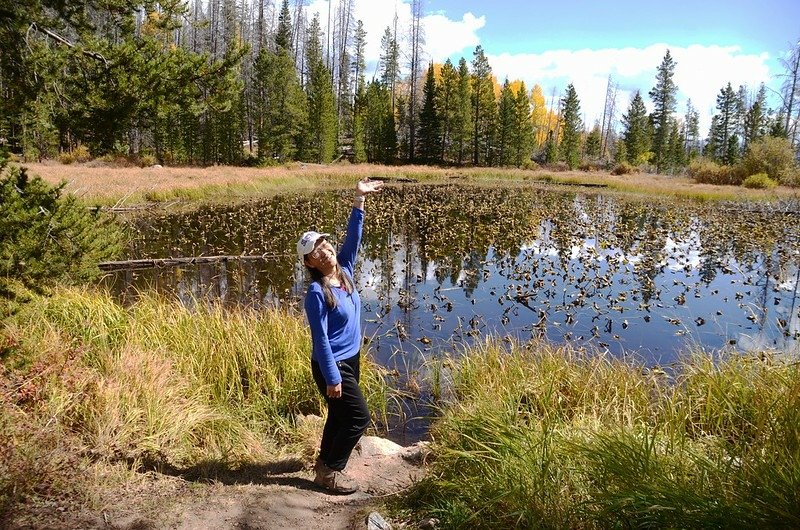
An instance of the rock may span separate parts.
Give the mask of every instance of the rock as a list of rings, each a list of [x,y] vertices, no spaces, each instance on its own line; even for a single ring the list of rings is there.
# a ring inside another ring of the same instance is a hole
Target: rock
[[[430,453],[429,441],[420,441],[413,445],[405,448],[401,456],[405,460],[410,463],[416,465],[421,465]]]
[[[428,518],[421,521],[417,527],[421,530],[435,530],[438,526],[439,520],[436,518]]]
[[[359,442],[358,446],[359,454],[363,457],[388,456],[398,454],[404,451],[403,447],[389,440],[375,436],[363,436]]]
[[[392,526],[377,512],[371,512],[367,518],[367,530],[391,530]]]
[[[154,169],[159,169],[163,168],[163,166],[159,164],[155,164],[150,167]]]

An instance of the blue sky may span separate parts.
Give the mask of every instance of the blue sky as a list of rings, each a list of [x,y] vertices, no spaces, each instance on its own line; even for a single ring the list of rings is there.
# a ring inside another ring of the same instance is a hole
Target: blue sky
[[[779,90],[782,70],[778,59],[800,38],[800,0],[683,0],[670,2],[579,0],[533,1],[422,0],[426,59],[441,63],[449,56],[455,63],[462,55],[470,62],[477,43],[483,47],[500,82],[506,77],[524,80],[529,88],[539,83],[548,97],[554,90],[558,95],[570,81],[575,85],[588,127],[601,116],[608,75],[618,84],[618,118],[624,112],[635,89],[646,95],[654,83],[655,71],[668,47],[677,63],[675,78],[679,91],[678,113],[683,113],[688,97],[701,112],[701,128],[708,128],[718,91],[729,81],[736,87],[743,83],[754,92],[762,81],[775,90]],[[367,54],[374,67],[379,55],[380,36],[397,13],[400,28],[407,27],[410,16],[410,0],[355,0],[355,15],[364,21],[368,39]],[[308,9],[327,14],[328,0],[314,0]],[[334,10],[341,0],[332,0]]]

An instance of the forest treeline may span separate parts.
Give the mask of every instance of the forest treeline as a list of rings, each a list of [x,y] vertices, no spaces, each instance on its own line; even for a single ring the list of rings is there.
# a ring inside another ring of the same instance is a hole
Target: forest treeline
[[[0,8],[0,141],[26,160],[61,157],[68,161],[83,157],[120,156],[165,164],[265,164],[301,161],[324,163],[343,158],[354,162],[443,164],[528,167],[532,161],[574,167],[622,163],[668,172],[682,168],[700,155],[729,167],[739,162],[752,144],[766,137],[781,138],[796,151],[800,116],[800,43],[787,54],[778,108],[768,108],[767,87],[723,86],[717,97],[717,109],[709,131],[699,131],[699,112],[689,100],[684,114],[677,114],[678,87],[674,81],[675,62],[668,49],[658,68],[653,88],[635,92],[630,101],[619,101],[620,86],[609,76],[602,119],[592,124],[584,123],[579,95],[571,83],[562,93],[545,95],[538,84],[529,88],[520,80],[497,81],[482,46],[476,47],[470,60],[423,63],[422,0],[411,0],[411,27],[387,27],[381,36],[368,36],[361,21],[354,19],[354,0],[331,1],[327,19],[307,18],[302,1],[238,0],[75,0],[25,0]],[[368,72],[365,54],[367,38],[380,38],[381,55],[375,71]],[[653,112],[648,112],[644,98],[651,98]]]

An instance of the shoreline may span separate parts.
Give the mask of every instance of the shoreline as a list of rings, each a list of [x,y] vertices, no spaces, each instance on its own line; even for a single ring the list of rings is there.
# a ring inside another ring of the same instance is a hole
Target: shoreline
[[[96,166],[91,163],[65,165],[55,162],[18,164],[28,169],[29,176],[39,176],[52,185],[66,181],[65,191],[74,195],[89,205],[129,208],[152,203],[242,200],[285,193],[340,189],[365,176],[380,176],[389,179],[410,179],[423,184],[439,184],[458,182],[474,185],[503,186],[532,185],[558,189],[564,186],[625,194],[695,199],[700,200],[765,201],[800,198],[800,190],[781,186],[771,190],[752,190],[741,187],[698,184],[688,177],[640,173],[618,176],[598,171],[570,171],[556,172],[544,169],[529,170],[492,168],[446,168],[423,166],[386,166],[366,164],[294,164],[261,168],[253,168],[226,166],[125,168]]]

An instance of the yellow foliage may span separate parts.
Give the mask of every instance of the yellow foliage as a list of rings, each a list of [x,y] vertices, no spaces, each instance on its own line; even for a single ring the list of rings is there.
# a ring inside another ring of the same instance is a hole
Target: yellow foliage
[[[433,64],[434,72],[434,78],[436,83],[438,84],[442,82],[442,73],[443,63],[435,63]]]
[[[542,88],[539,84],[535,84],[531,91],[530,97],[532,108],[531,117],[537,146],[543,145],[547,138],[549,117],[548,111],[543,93]]]
[[[499,99],[502,90],[502,86],[498,83],[497,76],[493,75],[492,74],[491,79],[494,91],[495,99]]]
[[[518,95],[523,83],[521,80],[518,79],[511,82],[510,81],[509,87],[512,92],[515,96]]]

